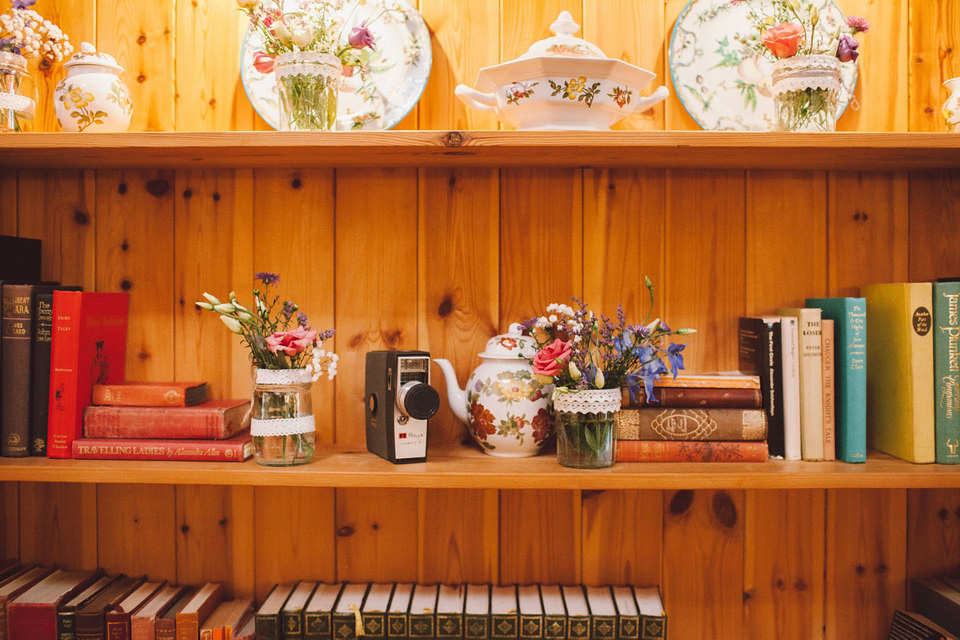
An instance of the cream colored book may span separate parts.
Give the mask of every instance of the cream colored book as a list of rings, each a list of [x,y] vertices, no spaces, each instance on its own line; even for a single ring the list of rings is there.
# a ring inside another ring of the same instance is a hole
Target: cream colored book
[[[821,310],[817,308],[780,308],[776,312],[783,317],[796,317],[798,324],[799,370],[800,423],[802,459],[817,461],[824,459],[823,405],[822,349],[821,342]]]

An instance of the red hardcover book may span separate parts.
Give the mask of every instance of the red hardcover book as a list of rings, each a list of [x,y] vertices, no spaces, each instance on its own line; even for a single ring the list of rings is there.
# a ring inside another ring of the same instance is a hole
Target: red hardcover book
[[[655,462],[659,461],[680,462],[763,462],[768,459],[768,448],[766,442],[726,442],[704,441],[673,441],[627,440],[617,442],[615,461],[620,462]]]
[[[77,459],[112,459],[135,460],[242,462],[253,456],[252,437],[247,429],[229,438],[223,439],[192,439],[188,440],[153,438],[132,439],[122,438],[99,438],[85,437],[76,439],[73,443],[73,457]]]
[[[91,402],[92,384],[121,381],[124,375],[129,296],[125,293],[111,293],[56,290],[53,296],[53,333],[51,351],[51,377],[48,419],[47,456],[53,458],[70,458],[72,441],[82,435],[82,412]]]
[[[10,637],[7,633],[8,626],[7,613],[9,602],[54,571],[53,567],[35,567],[16,575],[0,585],[0,640],[5,640]]]
[[[131,640],[132,614],[140,609],[164,586],[165,581],[156,581],[143,583],[115,607],[105,613],[106,640]]]
[[[7,608],[7,621],[9,637],[19,640],[40,640],[57,638],[57,611],[60,604],[72,597],[93,582],[101,573],[97,571],[76,571],[56,570],[9,602]]]
[[[95,384],[93,388],[93,404],[100,405],[131,406],[162,407],[179,407],[196,405],[207,400],[207,382],[138,382],[128,381],[110,384]]]
[[[126,407],[99,405],[91,405],[83,411],[83,435],[92,438],[135,438],[222,439],[231,437],[242,430],[250,408],[250,401],[239,399],[212,400],[190,407]]]
[[[156,640],[156,618],[169,608],[184,595],[187,587],[168,585],[163,587],[142,607],[131,615],[131,631],[130,636],[131,640]]]
[[[707,408],[703,409],[683,408],[664,408],[649,406],[648,407],[621,409],[616,415],[615,423],[618,439],[629,440],[757,441],[766,440],[768,423],[765,411],[759,408],[747,409]]]

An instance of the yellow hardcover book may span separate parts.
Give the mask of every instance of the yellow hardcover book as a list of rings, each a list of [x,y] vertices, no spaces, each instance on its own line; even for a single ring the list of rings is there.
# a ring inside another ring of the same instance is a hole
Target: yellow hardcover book
[[[819,308],[778,308],[777,313],[782,316],[790,316],[798,318],[798,331],[800,355],[799,365],[800,418],[802,459],[807,460],[824,460],[823,395],[821,328],[822,313]]]
[[[932,309],[932,284],[927,283],[887,283],[864,286],[861,291],[867,305],[867,438],[869,447],[915,463],[931,463],[935,461]]]

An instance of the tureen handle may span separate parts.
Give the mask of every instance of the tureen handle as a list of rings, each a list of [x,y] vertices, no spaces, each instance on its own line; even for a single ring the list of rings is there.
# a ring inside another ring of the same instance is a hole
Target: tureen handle
[[[455,95],[463,102],[467,105],[481,111],[495,112],[496,108],[496,98],[494,94],[490,93],[483,93],[473,89],[465,85],[461,84],[455,88]]]
[[[669,89],[665,86],[659,86],[653,93],[646,97],[642,97],[636,101],[633,107],[633,112],[641,112],[648,109],[667,98],[669,95]]]

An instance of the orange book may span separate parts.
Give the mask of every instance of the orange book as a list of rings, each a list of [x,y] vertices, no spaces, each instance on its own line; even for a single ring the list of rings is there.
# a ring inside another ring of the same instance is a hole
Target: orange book
[[[224,593],[223,584],[216,582],[209,582],[202,586],[193,597],[175,616],[176,624],[176,640],[198,640],[201,622],[207,619],[222,601]]]
[[[95,384],[93,388],[92,403],[99,405],[165,407],[179,407],[196,405],[207,400],[208,388],[206,382],[134,382],[129,381],[107,384]]]

